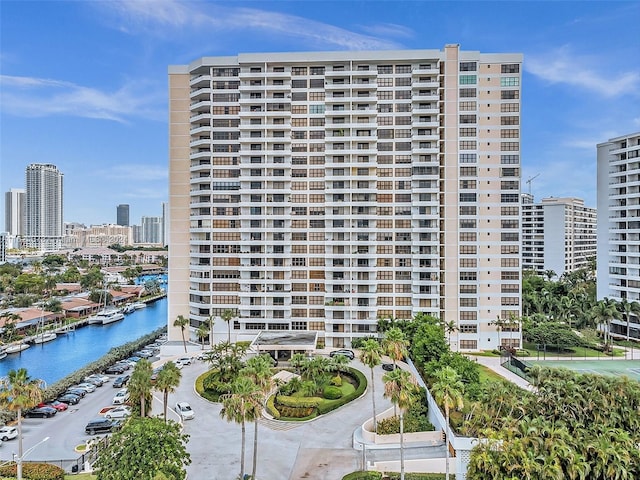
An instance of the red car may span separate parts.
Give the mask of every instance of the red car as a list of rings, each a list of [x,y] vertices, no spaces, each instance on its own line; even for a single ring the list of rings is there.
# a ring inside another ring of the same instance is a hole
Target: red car
[[[38,408],[43,407],[50,407],[55,409],[58,411],[63,411],[67,410],[69,404],[58,401],[53,401],[51,402],[45,402],[41,403],[37,406]]]

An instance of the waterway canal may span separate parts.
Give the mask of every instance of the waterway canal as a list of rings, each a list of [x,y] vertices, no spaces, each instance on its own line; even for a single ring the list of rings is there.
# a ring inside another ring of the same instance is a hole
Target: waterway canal
[[[0,361],[0,377],[6,376],[9,371],[20,368],[26,368],[30,377],[43,379],[48,385],[63,378],[81,367],[98,359],[108,352],[111,348],[127,343],[153,331],[167,323],[167,298],[164,297],[148,305],[125,316],[124,320],[104,326],[100,325],[88,325],[69,333],[60,335],[53,341],[39,345],[33,345],[19,354],[11,354]]]

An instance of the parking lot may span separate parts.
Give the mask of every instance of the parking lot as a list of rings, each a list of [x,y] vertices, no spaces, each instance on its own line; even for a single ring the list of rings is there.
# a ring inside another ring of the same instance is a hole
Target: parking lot
[[[260,422],[258,440],[258,477],[265,480],[300,479],[336,480],[347,473],[362,468],[362,452],[353,448],[353,433],[371,414],[371,389],[364,396],[330,414],[308,422],[276,422],[264,419]],[[191,365],[184,365],[181,371],[183,378],[177,390],[169,395],[169,418],[179,420],[173,408],[178,401],[187,401],[193,409],[195,419],[184,421],[184,432],[191,436],[187,447],[193,463],[186,468],[190,479],[213,478],[220,480],[235,480],[240,471],[241,425],[225,422],[220,416],[221,405],[208,402],[197,395],[194,389],[195,379],[208,368],[203,361],[194,360]],[[78,404],[48,419],[24,419],[24,452],[45,438],[51,438],[38,446],[24,459],[46,461],[66,467],[77,460],[79,454],[74,449],[92,436],[85,434],[85,425],[106,406],[110,406],[117,389],[111,385],[118,375],[110,375],[112,380],[88,395]],[[390,406],[389,400],[383,398],[382,367],[375,368],[376,386],[376,405],[379,412]],[[253,451],[253,436],[254,426],[247,423],[246,458],[246,470],[250,473]],[[12,460],[12,453],[17,453],[17,440],[9,440],[0,449],[0,461]],[[397,451],[368,451],[366,460],[397,458]],[[162,351],[162,361],[185,356],[181,345],[168,352]],[[154,391],[153,414],[162,413],[162,394]],[[369,369],[355,359],[350,364],[363,371],[369,379]],[[192,349],[188,356],[195,356],[200,350]],[[155,356],[152,361],[160,363]]]

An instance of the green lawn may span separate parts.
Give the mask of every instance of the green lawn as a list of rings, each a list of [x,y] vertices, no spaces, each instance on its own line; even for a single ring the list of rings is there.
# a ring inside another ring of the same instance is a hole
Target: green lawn
[[[480,382],[485,383],[483,382],[496,381],[505,381],[505,378],[500,375],[489,368],[483,365],[478,364],[479,369],[480,373]]]

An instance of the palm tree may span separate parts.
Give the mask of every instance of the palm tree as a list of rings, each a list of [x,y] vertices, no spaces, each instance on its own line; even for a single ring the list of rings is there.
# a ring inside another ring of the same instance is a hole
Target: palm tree
[[[596,324],[605,324],[604,329],[604,340],[605,350],[609,350],[610,335],[609,335],[611,320],[613,318],[620,319],[620,313],[606,296],[603,300],[597,302],[592,309],[591,312],[592,317]]]
[[[460,411],[463,407],[463,397],[464,385],[459,374],[451,366],[446,366],[435,373],[435,382],[432,386],[432,392],[436,401],[444,407],[445,411],[446,430],[445,434],[446,438],[446,480],[449,480],[449,450],[448,446],[450,437],[450,409],[454,408]]]
[[[240,372],[248,375],[258,387],[262,396],[260,403],[255,405],[254,410],[254,434],[253,457],[251,478],[256,479],[258,442],[258,420],[262,414],[262,409],[265,402],[274,385],[272,374],[271,363],[265,356],[256,356],[247,360],[245,368]]]
[[[407,348],[409,344],[402,330],[397,327],[392,327],[386,331],[383,341],[383,346],[386,354],[393,360],[394,364],[403,359],[407,352]]]
[[[222,408],[220,412],[221,417],[230,422],[240,423],[241,427],[241,447],[240,474],[239,478],[244,479],[245,470],[246,422],[255,419],[256,405],[261,405],[261,395],[259,387],[248,377],[242,376],[236,379],[231,385],[231,393],[220,396],[220,400],[222,404]]]
[[[233,310],[229,309],[225,309],[222,314],[221,316],[222,320],[226,322],[227,323],[228,331],[228,343],[231,343],[230,338],[230,323],[234,316],[234,314]]]
[[[142,359],[137,362],[128,384],[128,390],[132,399],[139,401],[140,409],[140,416],[144,418],[147,414],[147,408],[150,408],[152,392],[151,378],[153,371],[152,365],[150,361],[146,359]]]
[[[498,347],[495,348],[500,348],[501,342],[500,334],[502,330],[507,324],[508,323],[506,319],[502,319],[499,314],[493,322],[489,322],[489,326],[490,325],[496,326],[496,328],[498,335]]]
[[[631,314],[635,315],[637,318],[640,314],[640,305],[637,301],[633,301],[629,302],[626,298],[623,298],[618,304],[617,306],[620,313],[624,314],[626,322],[626,340],[629,341],[630,339],[630,318]]]
[[[404,472],[404,413],[415,400],[415,386],[411,380],[411,374],[405,370],[397,368],[387,373],[382,377],[385,384],[385,389],[384,396],[390,399],[394,406],[399,409],[400,446],[401,457],[400,464],[400,468],[401,480],[405,479]]]
[[[180,383],[181,377],[181,371],[177,367],[174,362],[168,361],[170,362],[165,363],[161,371],[158,373],[155,385],[155,389],[161,391],[163,394],[163,411],[165,422],[167,424],[167,419],[168,397],[169,393],[174,392]]]
[[[185,331],[186,327],[189,323],[189,319],[184,317],[183,315],[178,315],[178,316],[174,321],[173,326],[176,327],[180,327],[185,353],[187,353],[187,349],[185,335]]]
[[[21,369],[9,371],[7,377],[0,378],[0,407],[9,411],[15,412],[17,416],[18,434],[18,458],[22,460],[23,456],[22,412],[33,407],[42,401],[44,384],[41,380],[30,378],[25,368],[19,368]],[[18,478],[22,478],[22,463],[20,460],[17,465],[17,474]]]
[[[209,328],[207,324],[205,323],[201,323],[198,327],[196,331],[196,334],[201,344],[201,349],[204,350],[204,341],[209,335]]]
[[[447,337],[447,342],[450,347],[450,338],[451,334],[457,332],[458,328],[453,320],[446,322],[442,319],[441,324],[441,325]]]
[[[290,360],[290,364],[297,374],[301,374],[300,373],[304,365],[308,360],[303,353],[296,353],[291,356]]]
[[[381,363],[382,352],[382,348],[379,342],[374,339],[367,339],[364,343],[361,348],[360,358],[361,362],[370,368],[370,376],[371,380],[370,383],[372,392],[373,422],[374,433],[377,433],[377,422],[375,398],[374,368]]]
[[[212,348],[213,346],[213,329],[215,322],[214,315],[212,314],[208,316],[208,321],[209,341],[209,347]]]

